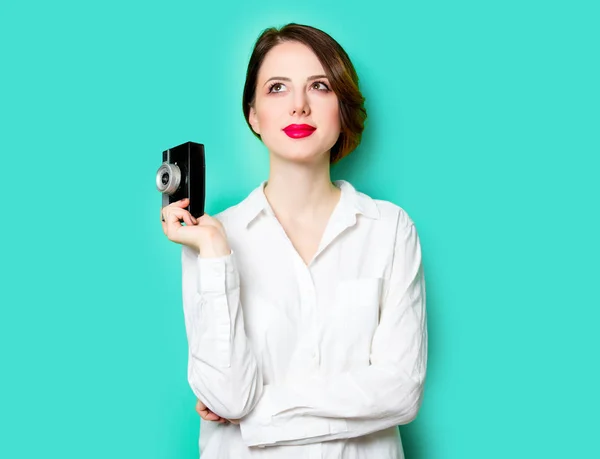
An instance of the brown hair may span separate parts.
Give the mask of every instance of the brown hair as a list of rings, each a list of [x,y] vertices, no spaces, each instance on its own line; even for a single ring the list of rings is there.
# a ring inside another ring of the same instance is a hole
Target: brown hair
[[[247,123],[256,137],[261,138],[259,134],[254,132],[249,122],[250,107],[254,106],[258,74],[261,65],[266,55],[274,46],[287,41],[294,41],[302,43],[312,49],[321,63],[330,82],[331,88],[338,97],[341,128],[340,136],[331,150],[330,163],[335,163],[353,151],[360,143],[367,114],[364,105],[364,98],[358,87],[359,80],[353,65],[344,49],[328,34],[316,28],[310,26],[291,23],[279,29],[272,27],[264,30],[256,42],[248,65],[243,94],[243,111]]]

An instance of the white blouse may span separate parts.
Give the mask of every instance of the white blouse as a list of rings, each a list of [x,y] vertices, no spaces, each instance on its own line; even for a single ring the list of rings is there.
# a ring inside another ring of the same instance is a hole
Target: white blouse
[[[264,194],[265,179],[245,200],[213,216],[223,223],[232,252],[224,257],[204,258],[188,246],[182,245],[182,295],[189,350],[188,379],[195,396],[217,415],[230,419],[242,419],[239,425],[201,420],[199,446],[202,459],[286,458],[353,459],[398,459],[404,457],[398,425],[412,422],[421,406],[427,359],[426,293],[420,242],[414,222],[402,208],[390,202],[370,198],[342,179],[334,182],[341,190],[341,197],[332,214],[314,258],[306,265],[285,233]]]

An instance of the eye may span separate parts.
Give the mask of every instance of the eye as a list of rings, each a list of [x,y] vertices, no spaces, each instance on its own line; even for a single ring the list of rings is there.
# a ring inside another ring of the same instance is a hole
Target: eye
[[[323,88],[321,88],[317,87],[316,89],[326,92],[330,90],[327,84],[322,81],[315,81],[312,86],[319,85],[323,86]]]
[[[277,90],[273,91],[274,87],[276,89],[281,86],[285,86],[282,83],[278,82],[273,82],[273,83],[269,85],[268,92],[269,93],[274,92],[276,93],[281,92],[283,91]]]

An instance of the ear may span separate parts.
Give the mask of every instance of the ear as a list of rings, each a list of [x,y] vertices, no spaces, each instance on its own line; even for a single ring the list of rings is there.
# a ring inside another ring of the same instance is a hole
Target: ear
[[[258,117],[255,109],[252,105],[250,108],[249,117],[249,122],[256,134],[260,135],[260,128],[258,120]]]

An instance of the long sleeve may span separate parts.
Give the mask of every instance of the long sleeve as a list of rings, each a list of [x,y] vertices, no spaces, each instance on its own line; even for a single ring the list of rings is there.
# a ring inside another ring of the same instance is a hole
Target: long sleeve
[[[202,258],[193,249],[182,245],[182,293],[185,322],[188,341],[188,380],[194,394],[211,410],[219,416],[229,419],[240,419],[253,409],[262,393],[263,387],[263,378],[244,329],[244,321],[240,297],[240,285],[238,272],[233,251],[227,256],[214,258]]]
[[[426,372],[427,354],[426,297],[420,242],[414,223],[410,220],[397,231],[390,275],[383,287],[380,320],[372,340],[369,366],[334,375],[315,374],[284,384],[264,385],[262,396],[253,411],[241,420],[241,431],[244,442],[249,446],[295,445],[357,437],[398,425],[407,424],[415,418],[421,405]]]

